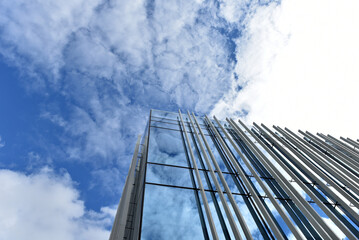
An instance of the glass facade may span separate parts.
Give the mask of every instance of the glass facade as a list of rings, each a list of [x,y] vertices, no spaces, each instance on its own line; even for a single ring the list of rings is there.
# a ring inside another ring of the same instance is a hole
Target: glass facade
[[[250,129],[240,121],[211,119],[206,116],[201,117],[187,113],[174,113],[151,109],[148,125],[142,138],[139,137],[111,234],[110,240],[125,239],[313,239],[337,239],[344,236],[349,239],[359,239],[359,144],[351,139],[337,139],[329,135],[320,134],[316,136],[308,132],[294,133],[288,129],[284,129],[274,126],[272,130],[264,125],[255,125]]]

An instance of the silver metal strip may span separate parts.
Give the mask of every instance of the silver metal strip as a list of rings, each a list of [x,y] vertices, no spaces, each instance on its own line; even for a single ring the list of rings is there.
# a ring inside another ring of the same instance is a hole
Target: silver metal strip
[[[319,199],[314,199],[310,194],[310,196],[317,204],[327,215],[339,228],[340,229],[347,235],[349,239],[354,239],[357,238],[353,235],[350,234],[352,234],[348,228],[324,205]],[[284,136],[294,145],[307,154],[308,153],[307,149],[299,145],[300,143],[296,140],[290,136],[280,128],[278,127],[273,127],[277,130]],[[310,158],[317,161],[317,162],[321,161],[320,159],[313,155],[309,154],[307,155],[311,157]]]
[[[303,139],[298,136],[297,134],[293,133],[290,129],[286,128],[285,127],[285,131],[292,135],[294,137],[301,143],[309,150],[313,153],[315,153],[320,156],[338,169],[345,175],[347,179],[351,181],[353,183],[359,186],[359,178],[342,165],[335,161],[334,160],[323,153]]]
[[[212,179],[214,182],[217,191],[221,200],[222,205],[225,211],[230,225],[232,229],[234,235],[236,239],[242,239],[242,238],[230,210],[220,185],[214,172],[211,164],[205,150],[189,112],[187,113],[190,121],[193,131],[194,132],[206,163],[210,172]],[[244,219],[240,212],[238,207],[229,188],[221,170],[207,142],[199,124],[196,118],[193,113],[193,117],[196,123],[198,128],[207,148],[217,172],[224,187],[228,197],[230,201],[235,212],[240,224],[244,226],[244,233],[247,239],[253,239],[248,227],[246,224]]]
[[[351,142],[346,139],[343,139],[348,141],[346,141],[343,142],[333,136],[329,134],[327,136],[332,139],[334,140],[340,145],[345,148],[349,151],[350,151],[354,154],[358,156],[357,157],[359,156],[359,152],[356,151],[350,143]],[[341,137],[340,139],[342,139]]]
[[[342,154],[339,154],[331,148],[330,147],[328,144],[326,144],[318,138],[312,134],[308,132],[304,133],[303,131],[299,130],[300,133],[311,141],[319,146],[332,155],[336,157],[336,158],[344,163],[351,168],[355,169],[358,173],[359,171],[359,166],[358,166],[353,162],[348,160],[345,156],[343,158]]]
[[[330,229],[323,220],[318,214],[301,195],[294,187],[278,170],[273,164],[262,152],[258,147],[252,144],[253,148],[257,149],[257,151],[254,151],[261,160],[271,174],[280,185],[291,198],[293,201],[302,212],[312,224],[320,235],[325,239],[334,239],[338,237]],[[239,120],[238,120],[241,125],[245,128],[247,132],[253,136],[256,140],[277,163],[299,184],[301,188],[306,191],[311,192],[300,180],[264,143],[256,136]],[[233,120],[230,121],[237,131],[242,133],[242,137],[246,137],[242,130],[237,126]],[[315,198],[317,197],[313,194]]]
[[[359,148],[359,144],[353,140],[349,138],[346,139],[342,137],[339,138],[341,139],[352,146],[353,148],[354,146],[353,150],[357,152],[358,153],[359,153],[358,148]]]
[[[325,183],[310,171],[304,169],[308,169],[307,168],[311,170],[332,186],[341,194],[346,197],[348,196],[353,205],[357,205],[357,201],[327,176],[320,171],[315,166],[300,155],[293,151],[293,152],[303,163],[299,162],[296,158],[293,157],[292,159],[297,165],[301,166],[303,170],[305,170],[308,175],[319,185],[331,196],[332,200],[339,202],[343,208],[345,208],[354,218],[358,220],[359,218],[358,214],[347,204],[346,205],[345,201],[329,188],[326,183]],[[264,125],[262,124],[266,131],[270,133],[273,136],[281,143],[285,146],[290,149],[290,146],[284,141],[280,138]],[[284,150],[289,154],[288,151]]]
[[[347,176],[341,172],[338,172],[339,169],[336,169],[318,157],[313,153],[312,153],[303,145],[279,127],[273,126],[274,130],[275,129],[282,134],[285,138],[289,140],[291,144],[292,144],[303,152],[307,155],[308,155],[311,160],[318,164],[325,170],[333,176],[338,180],[344,185],[348,186],[352,191],[358,194],[359,194],[359,188],[356,183],[351,181],[351,179],[347,178]]]
[[[207,199],[204,190],[203,186],[199,172],[194,155],[192,149],[188,136],[185,125],[183,121],[182,115],[180,110],[178,110],[180,119],[184,132],[191,158],[193,166],[195,170],[195,173],[199,187],[204,206],[206,213],[208,221],[211,231],[213,239],[219,239],[217,233],[212,217],[211,211],[210,211]]]
[[[321,137],[326,140],[326,141],[330,143],[336,147],[332,147],[339,152],[340,152],[344,153],[344,157],[346,155],[357,161],[359,161],[358,154],[354,152],[346,145],[330,135],[326,136],[323,134],[318,133],[317,135]]]
[[[137,141],[136,144],[135,149],[131,163],[122,194],[119,205],[118,206],[112,230],[110,235],[109,240],[119,240],[124,238],[125,233],[125,229],[127,221],[128,214],[131,194],[134,187],[135,176],[135,172],[138,155],[139,147],[141,139],[141,135],[138,135]]]
[[[253,168],[252,166],[247,159],[242,153],[235,142],[233,141],[232,137],[228,134],[226,129],[222,126],[215,116],[214,117],[214,118],[218,126],[219,126],[238,154],[257,181],[261,187],[264,191],[266,195],[270,200],[281,216],[293,234],[297,239],[301,239],[304,238],[303,234],[300,232],[298,230],[294,225],[289,217],[284,210],[279,204],[274,197],[271,192],[264,183]],[[247,143],[246,145],[249,147]],[[246,140],[243,141],[246,142]]]
[[[327,144],[326,144],[318,138],[308,132],[304,133],[303,131],[299,130],[300,133],[307,138],[306,141],[311,142],[315,144],[320,147],[328,153],[335,157],[341,164],[347,168],[350,168],[358,172],[359,172],[359,166],[354,162],[348,159],[347,156],[346,156],[341,153],[342,154],[337,154],[337,152],[333,150],[333,148]]]
[[[336,138],[330,135],[327,135],[327,137],[333,140],[337,145],[338,146],[342,149],[343,149],[349,153],[349,155],[350,155],[358,161],[359,161],[359,152],[355,151],[349,144],[348,146],[346,142],[344,143]]]
[[[351,196],[344,191],[344,190],[325,175],[323,174],[317,174],[320,176],[324,179],[335,188],[338,192],[349,200],[355,207],[359,208],[359,202]],[[341,197],[340,198],[335,200],[342,204],[344,208],[348,209],[348,211],[352,214],[355,212],[347,204],[343,204],[344,202]],[[311,138],[311,140],[318,144],[324,145],[323,144],[318,142],[316,139],[310,137],[316,137],[309,133],[310,132],[304,133],[299,130],[304,136]],[[346,158],[340,157],[341,160],[345,160],[345,162],[349,163],[353,163],[353,162]],[[338,198],[338,196],[330,190],[331,193],[329,193],[334,195],[331,195],[336,197],[334,198]],[[353,217],[354,217],[358,220],[359,220],[359,216],[356,214],[354,214]],[[329,152],[330,150],[324,146],[320,146],[322,147]],[[333,151],[330,153],[334,153]],[[323,175],[324,177],[321,176]]]
[[[239,166],[236,160],[229,150],[219,134],[217,129],[214,127],[212,123],[206,115],[206,119],[211,128],[220,142],[227,155],[236,169],[240,176],[242,180],[245,184],[250,193],[254,200],[257,205],[267,221],[267,222],[277,239],[284,239],[280,231],[277,227],[272,218],[265,207],[264,206],[262,201],[260,200],[251,184],[243,171]]]

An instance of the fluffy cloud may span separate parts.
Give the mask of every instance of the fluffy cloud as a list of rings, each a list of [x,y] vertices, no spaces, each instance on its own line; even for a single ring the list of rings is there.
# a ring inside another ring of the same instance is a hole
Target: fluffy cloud
[[[267,6],[258,8],[253,16],[248,18],[243,38],[238,40],[236,72],[239,80],[233,80],[233,86],[242,86],[242,90],[238,92],[235,88],[218,103],[213,113],[221,115],[225,113],[235,115],[248,113],[246,118],[248,122],[259,121],[270,124],[276,124],[296,129],[300,128],[338,135],[357,137],[359,130],[356,121],[359,117],[358,112],[353,107],[359,100],[357,92],[359,88],[359,69],[358,64],[359,48],[357,43],[359,39],[358,17],[356,13],[359,9],[358,1],[347,1],[340,3],[333,1],[299,1],[285,0],[279,5],[271,4]]]
[[[0,239],[59,239],[106,239],[109,235],[108,229],[111,225],[112,220],[115,214],[115,209],[107,207],[101,208],[101,212],[86,211],[83,201],[80,200],[78,191],[73,186],[73,184],[68,174],[58,175],[54,174],[50,169],[45,168],[37,174],[28,175],[8,170],[0,170],[0,179],[2,183],[0,187],[2,194],[0,201],[0,209],[1,213],[0,220]]]
[[[66,44],[71,33],[87,23],[95,7],[100,2],[96,0],[87,1],[79,0],[72,1],[65,4],[59,1],[45,1],[41,0],[30,2],[22,0],[8,1],[2,0],[0,3],[1,7],[0,12],[0,53],[6,58],[16,65],[20,67],[35,78],[41,80],[42,74],[51,79],[55,79],[59,77],[59,71],[63,64],[62,53],[62,49]],[[40,73],[36,71],[40,67],[45,69]]]
[[[358,69],[356,65],[358,53],[357,3],[348,1],[340,5],[334,2],[284,1],[280,4],[263,1],[258,5],[228,0],[215,3],[200,0],[190,4],[186,1],[122,1],[76,0],[71,2],[47,1],[0,1],[0,55],[30,75],[30,81],[25,85],[41,89],[38,93],[53,94],[54,98],[47,98],[41,117],[50,121],[62,130],[57,136],[61,143],[55,147],[65,151],[65,158],[94,162],[97,168],[91,172],[94,177],[100,177],[104,185],[110,185],[111,178],[105,178],[106,174],[116,175],[126,168],[136,135],[144,129],[150,108],[172,109],[187,108],[202,113],[210,111],[215,104],[213,113],[219,115],[247,115],[246,122],[257,121],[344,135],[352,137],[352,133],[359,132],[354,121],[358,116],[352,105],[358,101]],[[82,224],[81,220],[86,212],[79,201],[69,201],[78,197],[68,197],[70,206],[80,210],[73,216],[66,215],[63,219],[77,219],[73,225]],[[44,176],[50,181],[50,175],[43,174],[26,176],[18,173],[6,172],[14,178],[28,181]],[[120,170],[107,170],[115,164]]]
[[[0,54],[19,66],[26,66],[26,72],[34,77],[26,85],[41,89],[40,93],[55,94],[59,96],[52,104],[47,104],[41,116],[62,128],[63,132],[58,135],[67,158],[85,161],[97,161],[105,164],[116,163],[119,157],[127,160],[133,146],[126,143],[135,141],[135,136],[144,129],[145,121],[151,108],[168,109],[188,108],[200,112],[208,112],[211,108],[231,87],[230,80],[234,66],[233,40],[240,35],[231,33],[238,31],[237,25],[231,25],[217,14],[222,11],[210,2],[198,1],[191,3],[184,1],[145,1],[141,0],[120,2],[111,1],[103,2],[94,0],[86,3],[80,0],[67,4],[50,1],[50,3],[39,1],[31,3],[18,0],[11,3],[2,3],[0,23],[1,27]]]

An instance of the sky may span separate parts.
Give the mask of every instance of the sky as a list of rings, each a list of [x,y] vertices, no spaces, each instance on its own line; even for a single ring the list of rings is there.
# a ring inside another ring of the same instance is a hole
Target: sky
[[[0,216],[0,239],[23,239],[30,235],[37,239],[107,239],[128,169],[137,136],[143,133],[151,108],[170,111],[187,110],[202,114],[215,115],[222,120],[226,115],[235,118],[240,117],[249,125],[253,122],[305,130],[359,139],[358,110],[359,92],[359,2],[355,0],[332,1],[316,0],[251,1],[215,0],[174,1],[170,0],[74,0],[70,1],[48,0],[0,0],[0,177],[1,181]]]

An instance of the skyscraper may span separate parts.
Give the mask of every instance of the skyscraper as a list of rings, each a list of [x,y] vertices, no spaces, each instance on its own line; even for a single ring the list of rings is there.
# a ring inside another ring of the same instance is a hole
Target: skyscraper
[[[314,135],[308,132],[295,133],[288,129],[275,126],[271,129],[264,125],[253,124],[251,130],[239,120],[227,119],[220,122],[215,116],[212,120],[206,116],[199,117],[189,113],[185,114],[151,110],[148,124],[142,139],[139,135],[111,234],[110,240],[128,239],[286,239],[294,237],[298,239],[336,239],[344,235],[349,239],[359,239],[359,142],[348,138],[337,139],[329,135],[320,134]]]

